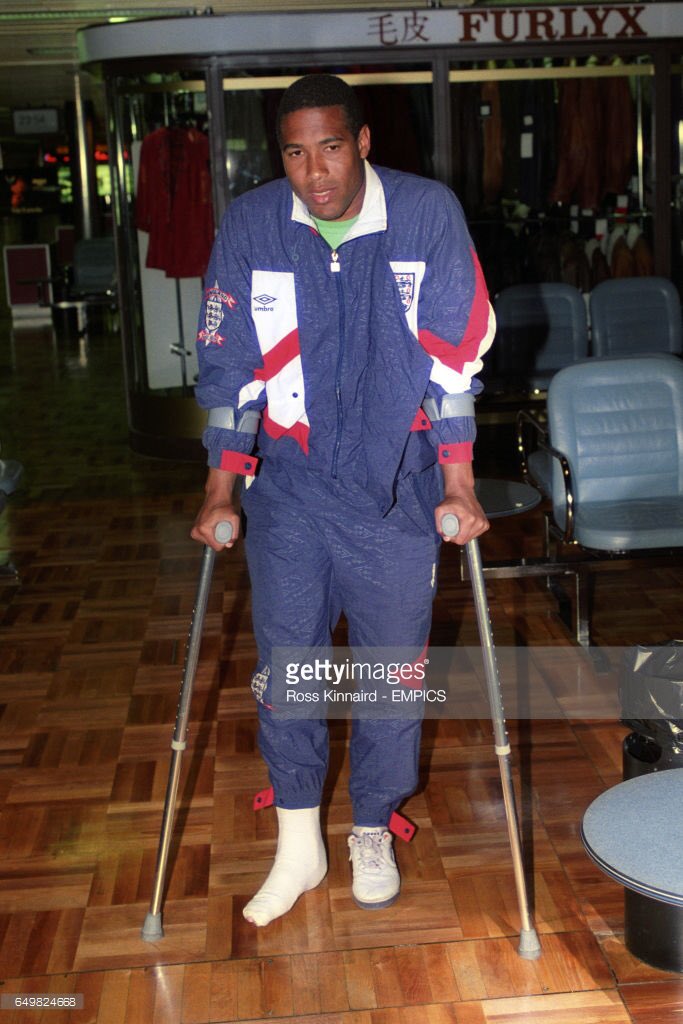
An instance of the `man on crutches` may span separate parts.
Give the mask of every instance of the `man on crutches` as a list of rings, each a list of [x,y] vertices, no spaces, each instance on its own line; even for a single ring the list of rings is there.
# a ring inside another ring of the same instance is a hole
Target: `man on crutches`
[[[253,618],[259,658],[251,683],[258,704],[260,748],[268,766],[280,830],[275,863],[263,886],[243,910],[247,920],[260,927],[287,912],[302,893],[318,885],[328,869],[320,825],[320,801],[327,768],[328,738],[325,718],[280,716],[273,705],[275,650],[287,647],[326,648],[341,612],[346,616],[351,647],[427,650],[440,541],[466,544],[489,528],[475,495],[471,464],[477,370],[495,332],[483,276],[457,199],[441,183],[369,165],[370,134],[352,89],[333,75],[310,75],[292,84],[278,110],[277,132],[286,176],[233,200],[220,229],[207,275],[198,339],[200,374],[196,394],[210,414],[204,440],[210,457],[206,496],[191,535],[217,551],[236,542],[241,524],[232,499],[237,478],[247,480],[241,502],[247,518],[246,549],[253,595]],[[350,749],[353,828],[348,840],[356,904],[367,909],[390,906],[401,889],[389,826],[397,807],[416,790],[421,718],[366,719],[354,717]],[[226,546],[213,536],[218,523],[230,523],[233,537]],[[445,516],[457,517],[457,532],[441,527]]]

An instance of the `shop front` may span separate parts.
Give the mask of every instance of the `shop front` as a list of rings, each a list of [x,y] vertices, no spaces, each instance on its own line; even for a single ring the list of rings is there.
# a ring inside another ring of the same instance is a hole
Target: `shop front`
[[[322,70],[341,75],[358,89],[373,134],[371,161],[443,180],[454,189],[463,203],[492,293],[517,281],[568,280],[586,293],[603,274],[659,274],[681,283],[681,90],[680,41],[683,36],[683,4],[583,5],[209,15],[95,26],[80,33],[80,63],[105,80],[125,370],[131,445],[141,452],[177,457],[196,453],[205,415],[194,405],[196,319],[213,232],[230,200],[283,172],[273,135],[274,113],[283,90],[299,75]]]

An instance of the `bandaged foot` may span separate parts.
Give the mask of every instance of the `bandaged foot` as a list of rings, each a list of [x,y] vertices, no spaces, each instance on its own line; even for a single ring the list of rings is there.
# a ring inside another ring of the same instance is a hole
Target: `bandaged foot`
[[[323,879],[327,871],[327,859],[320,828],[320,808],[286,809],[278,807],[277,812],[279,833],[275,862],[264,884],[243,910],[244,919],[258,926],[264,926],[289,911],[301,894],[316,887]]]

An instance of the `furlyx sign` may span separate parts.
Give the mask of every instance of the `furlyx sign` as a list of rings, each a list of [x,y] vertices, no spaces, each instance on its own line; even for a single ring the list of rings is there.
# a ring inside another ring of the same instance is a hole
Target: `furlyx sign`
[[[678,4],[633,5],[562,6],[523,8],[473,8],[450,10],[385,12],[367,15],[368,37],[384,47],[426,45],[494,44],[624,40],[681,36],[683,29],[683,12]]]

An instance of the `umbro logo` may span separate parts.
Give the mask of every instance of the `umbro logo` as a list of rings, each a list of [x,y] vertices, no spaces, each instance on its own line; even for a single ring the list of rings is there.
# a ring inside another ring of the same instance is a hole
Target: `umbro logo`
[[[253,297],[253,302],[259,304],[255,306],[255,311],[272,311],[273,309],[272,303],[276,302],[276,297],[264,293]]]

